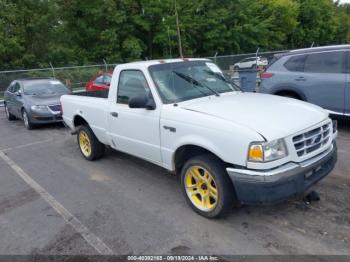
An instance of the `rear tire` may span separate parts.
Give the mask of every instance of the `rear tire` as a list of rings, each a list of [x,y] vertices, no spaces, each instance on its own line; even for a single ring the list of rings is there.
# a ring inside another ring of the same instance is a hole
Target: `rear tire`
[[[104,155],[105,151],[105,145],[100,142],[94,134],[90,127],[86,125],[84,125],[79,128],[79,130],[77,134],[77,139],[80,150],[84,158],[90,161],[92,161],[96,160],[100,158]]]
[[[205,155],[195,156],[186,162],[181,171],[181,183],[183,192],[187,202],[195,212],[207,218],[215,218],[224,217],[229,214],[236,199],[233,185],[226,171],[223,163],[219,159],[212,155],[207,154]]]
[[[301,97],[298,97],[300,96],[292,92],[279,92],[281,93],[277,93],[276,95],[284,97],[291,98],[299,100],[302,100]]]
[[[26,128],[26,129],[30,130],[33,129],[34,125],[31,123],[27,113],[25,109],[23,109],[22,112],[22,117],[24,124]]]
[[[13,121],[17,118],[15,116],[11,114],[8,110],[8,108],[5,102],[4,106],[6,117],[9,121]]]

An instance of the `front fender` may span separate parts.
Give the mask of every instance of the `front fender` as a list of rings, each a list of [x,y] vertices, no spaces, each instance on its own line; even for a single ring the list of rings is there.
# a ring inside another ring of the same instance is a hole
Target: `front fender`
[[[175,170],[175,154],[178,149],[184,146],[196,146],[204,149],[219,157],[223,162],[238,166],[246,166],[247,156],[249,144],[253,141],[258,141],[265,140],[257,133],[251,132],[247,129],[245,133],[243,130],[237,130],[237,132],[231,132],[212,129],[202,129],[198,128],[197,130],[192,129],[192,131],[180,136],[176,139],[166,139],[167,141],[163,143],[161,148],[164,166],[165,167],[171,170]],[[162,141],[166,141],[163,138]]]

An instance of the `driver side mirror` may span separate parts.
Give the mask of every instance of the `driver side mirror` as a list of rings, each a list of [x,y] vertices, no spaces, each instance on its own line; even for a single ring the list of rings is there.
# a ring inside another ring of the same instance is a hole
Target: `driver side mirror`
[[[22,97],[22,92],[23,91],[19,90],[15,92],[15,95],[18,97]]]
[[[145,95],[140,95],[130,98],[130,99],[128,104],[130,108],[143,108],[149,110],[154,110],[156,107],[156,105],[153,99]]]

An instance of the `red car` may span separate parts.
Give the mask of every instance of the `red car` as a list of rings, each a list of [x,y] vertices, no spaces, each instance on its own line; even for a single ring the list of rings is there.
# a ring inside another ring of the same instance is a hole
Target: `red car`
[[[103,72],[98,74],[93,78],[86,84],[86,91],[96,91],[107,90],[109,89],[112,76],[113,72]]]

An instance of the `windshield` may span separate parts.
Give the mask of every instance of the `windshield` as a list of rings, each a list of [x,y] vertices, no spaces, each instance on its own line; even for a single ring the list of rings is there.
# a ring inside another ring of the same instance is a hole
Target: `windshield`
[[[60,94],[64,94],[69,93],[69,92],[68,88],[59,81],[57,80],[32,80],[28,81],[24,81],[23,86],[24,90],[24,94],[29,95],[43,95]]]
[[[188,61],[184,62],[179,62],[155,65],[149,67],[150,73],[155,83],[164,104],[175,103],[197,98],[207,96],[216,95],[227,92],[238,91],[222,72],[217,65],[209,61]]]

